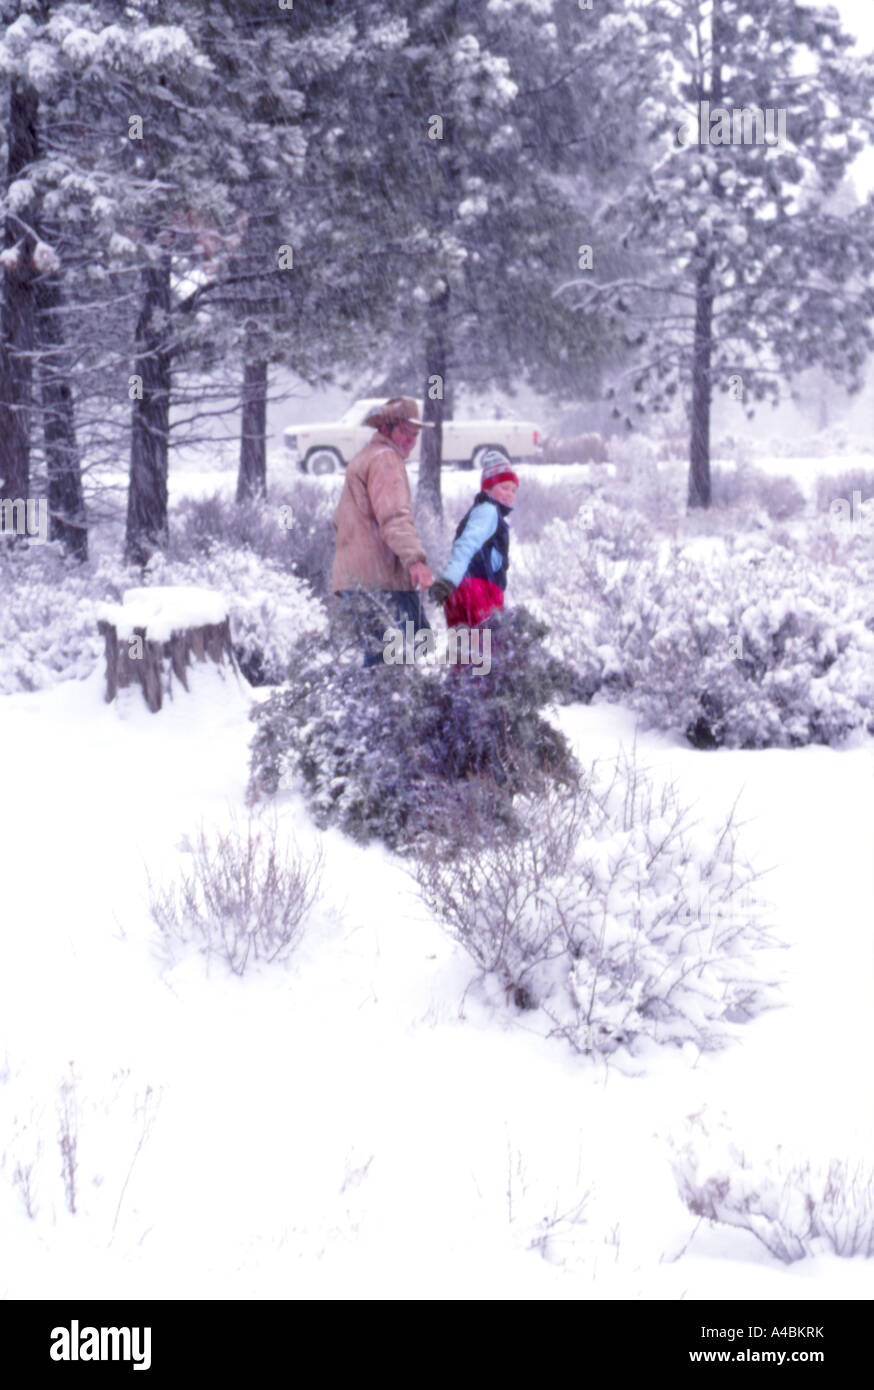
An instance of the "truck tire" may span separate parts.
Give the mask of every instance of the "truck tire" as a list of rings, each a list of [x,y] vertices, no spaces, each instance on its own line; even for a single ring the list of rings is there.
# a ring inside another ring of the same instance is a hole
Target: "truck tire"
[[[344,465],[342,457],[338,450],[325,446],[312,448],[307,452],[303,465],[303,471],[311,475],[319,476],[333,474],[341,471]]]

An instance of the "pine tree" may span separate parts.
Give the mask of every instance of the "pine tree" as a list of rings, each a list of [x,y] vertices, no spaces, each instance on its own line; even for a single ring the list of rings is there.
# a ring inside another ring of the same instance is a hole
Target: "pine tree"
[[[495,385],[513,391],[526,379],[557,380],[573,359],[578,379],[582,364],[594,365],[594,336],[581,333],[552,291],[573,265],[577,244],[585,238],[587,220],[573,176],[589,164],[578,149],[569,163],[566,152],[569,134],[579,134],[581,106],[573,93],[572,75],[585,87],[593,74],[570,72],[555,17],[567,8],[552,0],[470,7],[457,0],[431,0],[410,14],[382,21],[384,30],[404,37],[395,61],[374,71],[374,103],[379,121],[377,150],[384,173],[382,199],[389,212],[378,220],[384,231],[379,253],[394,272],[397,310],[395,347],[371,378],[401,390],[423,380],[424,414],[437,428],[424,434],[418,502],[440,514],[441,423],[459,387],[480,391]],[[370,6],[376,28],[386,6]],[[581,15],[572,24],[584,33],[587,19]]]
[[[36,213],[33,186],[27,176],[38,154],[38,94],[25,77],[13,69],[8,84],[7,152],[4,197],[4,246],[2,258],[2,302],[0,306],[0,437],[3,451],[0,487],[7,498],[26,497],[30,490],[30,425],[33,383],[32,361],[36,335],[36,301],[34,285],[38,273],[32,259],[39,236],[34,227]]]
[[[371,272],[368,254],[356,233],[366,215],[367,190],[374,178],[358,155],[368,122],[366,79],[369,34],[359,23],[354,2],[309,4],[296,10],[264,7],[258,0],[244,0],[240,5],[209,7],[198,37],[221,82],[222,140],[234,142],[238,153],[228,186],[243,240],[209,288],[209,331],[219,363],[240,362],[243,376],[238,501],[264,494],[266,487],[266,409],[270,368],[280,363],[311,384],[327,381],[346,364],[364,356],[379,319],[387,315],[385,288]],[[355,131],[356,140],[336,138],[342,126]]]
[[[30,92],[33,134],[28,147],[26,185],[36,238],[41,224],[53,228],[53,244],[39,243],[31,257],[37,270],[29,312],[36,332],[24,322],[41,383],[46,459],[54,517],[84,541],[82,496],[76,447],[76,404],[88,397],[87,382],[96,364],[80,367],[92,342],[107,344],[119,318],[133,340],[134,357],[122,379],[118,352],[109,389],[116,393],[133,366],[140,389],[134,394],[129,552],[142,560],[144,552],[132,542],[136,529],[156,540],[166,516],[166,430],[170,343],[170,281],[173,232],[166,219],[179,207],[157,170],[172,161],[132,152],[129,136],[138,136],[161,107],[173,110],[167,124],[179,135],[180,88],[203,91],[204,73],[183,31],[153,21],[160,7],[145,3],[138,9],[108,0],[94,6],[30,4],[5,34],[3,68],[11,74],[11,92]],[[129,290],[120,317],[117,294],[101,305],[98,296],[121,268],[130,273],[129,252],[139,250],[140,302],[133,317]],[[183,170],[192,168],[191,152],[186,150],[187,130],[177,140]],[[22,178],[6,195],[20,201]],[[6,307],[3,321],[14,328],[15,320]],[[105,348],[95,355],[101,367],[106,363]],[[74,325],[65,342],[61,323]],[[76,299],[66,302],[74,286]]]
[[[639,112],[640,127],[657,152],[656,163],[607,208],[599,221],[598,242],[618,243],[635,258],[625,276],[575,282],[573,301],[587,309],[604,308],[638,354],[631,373],[639,411],[662,409],[682,389],[690,420],[689,506],[708,506],[710,501],[710,409],[714,388],[730,394],[752,414],[753,403],[779,397],[784,381],[816,363],[852,386],[873,343],[870,323],[874,261],[874,201],[839,217],[826,204],[863,145],[863,129],[871,125],[872,64],[847,52],[853,41],[841,29],[835,11],[813,9],[794,0],[636,0],[622,22],[637,51],[639,72],[649,74],[650,91]],[[778,135],[784,120],[786,139],[765,140],[766,119]],[[745,121],[721,113],[748,110]]]
[[[13,497],[25,497],[32,489],[33,418],[41,418],[47,489],[50,539],[61,541],[66,551],[80,559],[87,559],[87,531],[72,396],[69,385],[70,356],[63,323],[64,295],[55,243],[57,230],[45,217],[35,176],[43,156],[45,136],[42,107],[52,71],[39,62],[39,41],[50,13],[48,3],[36,3],[25,8],[14,3],[6,16],[9,23],[2,47],[2,66],[7,85],[6,100],[8,113],[0,324],[0,430],[5,445],[1,487]]]
[[[28,266],[12,245],[4,259],[8,291],[22,302],[4,315],[6,351],[0,354],[3,402],[20,439],[16,477],[28,469],[32,362],[40,369],[47,422],[60,484],[70,484],[71,423],[75,412],[94,473],[130,451],[125,553],[140,564],[167,536],[167,481],[171,437],[194,441],[216,395],[227,395],[231,375],[243,374],[242,492],[264,490],[264,410],[269,362],[285,362],[312,380],[328,374],[360,338],[360,304],[378,293],[343,254],[344,211],[355,204],[354,190],[335,217],[324,187],[348,157],[341,143],[328,158],[332,119],[358,88],[339,73],[357,55],[351,4],[314,3],[291,12],[252,3],[99,0],[93,5],[60,4],[27,16],[5,36],[4,71],[40,76],[39,111],[29,116],[12,82],[19,136],[9,144],[19,220],[38,211],[58,233],[52,248],[61,269],[44,278],[39,310]],[[303,182],[306,140],[320,139],[325,168]],[[71,336],[66,349],[56,336],[62,295]],[[300,251],[294,273],[280,270],[280,251]],[[6,217],[6,242],[32,234],[14,223]],[[35,342],[35,325],[46,326],[45,352]]]

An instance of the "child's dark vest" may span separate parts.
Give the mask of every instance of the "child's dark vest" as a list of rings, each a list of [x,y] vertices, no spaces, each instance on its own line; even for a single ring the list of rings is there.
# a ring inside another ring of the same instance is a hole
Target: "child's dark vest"
[[[476,497],[473,505],[459,523],[455,535],[455,540],[461,535],[475,506],[485,501],[496,507],[499,513],[497,530],[473,556],[467,568],[465,577],[470,576],[485,579],[495,584],[502,590],[506,588],[509,559],[509,528],[504,518],[512,509],[498,502],[482,491]],[[494,569],[492,553],[493,548],[500,557],[498,567]]]

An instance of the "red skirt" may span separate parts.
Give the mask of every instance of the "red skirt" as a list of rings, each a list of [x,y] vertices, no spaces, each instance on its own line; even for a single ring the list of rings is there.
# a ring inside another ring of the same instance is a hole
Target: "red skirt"
[[[451,627],[465,626],[476,627],[487,620],[493,613],[502,609],[504,602],[503,592],[497,585],[485,579],[467,576],[447,598],[444,609],[447,625]]]

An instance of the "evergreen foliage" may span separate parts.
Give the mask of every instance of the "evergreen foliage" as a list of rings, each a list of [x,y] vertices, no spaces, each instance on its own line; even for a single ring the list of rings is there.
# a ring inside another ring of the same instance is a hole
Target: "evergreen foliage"
[[[302,649],[290,669],[287,683],[251,712],[257,727],[252,744],[250,795],[274,794],[281,788],[302,786],[318,824],[337,825],[356,840],[381,839],[396,850],[409,850],[428,830],[450,839],[462,834],[469,809],[487,807],[496,824],[511,825],[513,797],[524,789],[575,778],[575,766],[566,741],[541,712],[549,703],[574,698],[580,692],[573,673],[544,650],[545,626],[518,610],[493,621],[492,665],[489,674],[476,674],[471,666],[456,671],[419,665],[379,665],[366,670],[323,647]]]

